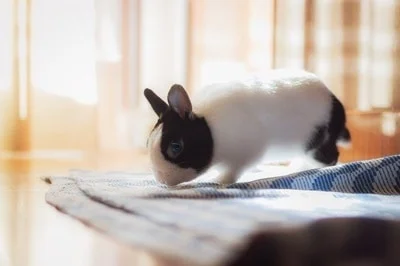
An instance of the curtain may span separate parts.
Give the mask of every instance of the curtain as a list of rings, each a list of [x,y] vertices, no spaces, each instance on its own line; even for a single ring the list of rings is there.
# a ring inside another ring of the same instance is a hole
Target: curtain
[[[164,98],[172,83],[182,83],[191,94],[210,82],[221,81],[255,72],[281,67],[293,67],[304,68],[318,74],[343,102],[348,112],[400,111],[400,77],[399,73],[400,51],[400,2],[396,0],[140,0],[4,0],[4,10],[21,10],[20,4],[25,2],[29,12],[8,12],[0,21],[1,37],[7,39],[13,35],[15,42],[0,42],[0,48],[12,44],[15,50],[25,40],[28,47],[26,66],[14,63],[23,60],[17,56],[11,65],[0,59],[0,93],[11,87],[18,97],[12,98],[17,107],[26,104],[26,117],[14,117],[28,126],[24,133],[29,140],[29,149],[106,150],[128,150],[144,148],[147,136],[156,118],[142,94],[145,88],[151,88]],[[21,95],[22,85],[9,80],[7,72],[16,77],[23,73],[28,75],[27,93]],[[25,13],[28,29],[25,36],[18,27],[9,27],[9,20],[15,25]],[[9,55],[2,49],[0,56],[7,59]]]
[[[12,71],[13,51],[12,46],[13,46],[12,23],[12,14],[10,11],[12,7],[12,3],[9,1],[0,1],[0,128],[3,130],[0,130],[0,150],[13,148],[7,142],[12,138],[10,133],[12,126],[13,115],[10,115],[13,109],[11,88],[12,86]]]
[[[338,96],[344,103],[347,109],[367,111],[378,108],[388,109],[399,108],[399,73],[400,2],[396,0],[253,0],[246,1],[211,0],[191,1],[193,11],[197,16],[193,16],[194,37],[197,50],[193,53],[199,66],[193,66],[193,75],[198,78],[203,76],[211,66],[215,66],[217,70],[228,64],[236,74],[279,67],[295,67],[304,68],[318,74]]]

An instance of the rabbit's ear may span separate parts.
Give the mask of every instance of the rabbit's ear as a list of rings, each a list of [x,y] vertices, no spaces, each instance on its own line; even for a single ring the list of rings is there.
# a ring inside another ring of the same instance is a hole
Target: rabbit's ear
[[[171,108],[183,119],[184,119],[187,113],[190,117],[192,113],[192,105],[189,97],[183,86],[182,86],[178,84],[174,84],[170,89],[168,95],[168,102]]]
[[[144,91],[144,95],[150,104],[152,108],[159,118],[163,113],[165,113],[166,112],[168,108],[168,104],[165,102],[151,90],[147,88]]]

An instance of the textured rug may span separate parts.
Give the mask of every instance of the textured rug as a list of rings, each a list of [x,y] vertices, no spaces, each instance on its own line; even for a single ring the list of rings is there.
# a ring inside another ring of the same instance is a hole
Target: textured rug
[[[377,159],[350,163],[322,169],[317,169],[275,177],[261,178],[263,173],[257,173],[257,180],[238,183],[225,187],[205,182],[193,182],[172,188],[168,188],[155,182],[150,174],[115,173],[99,173],[76,170],[66,177],[47,177],[46,181],[51,184],[45,200],[51,205],[91,227],[128,244],[162,255],[179,259],[190,265],[332,265],[341,266],[348,262],[375,263],[370,265],[400,265],[400,183],[400,154]],[[249,172],[244,179],[254,179],[255,173]]]

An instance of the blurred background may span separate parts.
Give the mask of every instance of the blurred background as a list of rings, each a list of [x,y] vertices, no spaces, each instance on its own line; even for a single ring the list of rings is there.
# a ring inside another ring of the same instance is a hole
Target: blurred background
[[[400,0],[150,0],[0,0],[0,147],[2,157],[70,158],[112,153],[116,152],[130,154],[143,152],[147,134],[156,119],[143,96],[144,88],[149,87],[164,97],[172,83],[181,83],[192,92],[208,82],[224,80],[251,72],[280,67],[299,67],[317,73],[343,102],[351,118],[351,132],[356,135],[352,151],[344,151],[342,160],[353,160],[399,152],[398,115],[400,108],[400,47]]]
[[[148,170],[145,147],[147,135],[156,118],[142,94],[145,87],[150,87],[164,98],[171,84],[180,82],[192,93],[207,83],[225,80],[252,72],[281,67],[305,68],[318,74],[345,105],[353,140],[352,148],[341,152],[342,163],[400,153],[400,0],[0,0],[0,265],[36,266],[53,265],[131,265],[137,255],[125,255],[131,252],[73,222],[46,205],[44,195],[48,188],[40,182],[39,177],[45,174],[65,173],[71,168],[139,170]]]

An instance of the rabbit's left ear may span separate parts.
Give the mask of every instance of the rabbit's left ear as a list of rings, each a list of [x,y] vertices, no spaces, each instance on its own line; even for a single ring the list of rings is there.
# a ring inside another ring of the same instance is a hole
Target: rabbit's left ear
[[[188,113],[189,117],[192,113],[192,105],[189,97],[183,86],[182,86],[178,84],[174,84],[170,89],[168,95],[168,101],[170,108],[176,112],[183,120]]]
[[[157,95],[151,90],[147,88],[144,90],[144,94],[146,98],[150,104],[152,108],[159,118],[163,113],[165,113],[166,112],[168,108],[168,104],[166,103]]]

